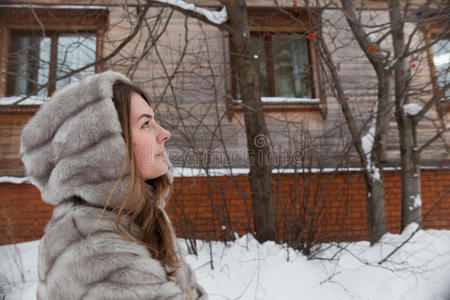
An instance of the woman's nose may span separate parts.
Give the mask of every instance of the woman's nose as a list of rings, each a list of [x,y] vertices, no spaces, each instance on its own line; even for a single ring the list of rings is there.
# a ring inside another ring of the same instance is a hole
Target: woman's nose
[[[171,138],[171,133],[167,130],[162,127],[161,126],[162,131],[159,136],[160,141],[158,142],[163,143],[165,142]]]

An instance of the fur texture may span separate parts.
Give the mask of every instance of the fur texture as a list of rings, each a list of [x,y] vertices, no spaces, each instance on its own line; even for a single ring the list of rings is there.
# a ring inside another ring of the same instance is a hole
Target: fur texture
[[[21,137],[20,153],[28,176],[41,192],[44,201],[55,206],[52,218],[46,226],[44,235],[40,242],[38,267],[39,277],[37,299],[179,299],[186,299],[189,293],[193,299],[207,300],[207,294],[198,284],[190,267],[185,263],[176,275],[177,280],[171,281],[166,278],[164,269],[160,262],[152,257],[146,248],[128,240],[113,231],[112,220],[107,211],[101,214],[106,201],[121,171],[126,155],[126,149],[117,112],[112,101],[112,86],[117,80],[130,81],[120,73],[110,72],[88,76],[55,92],[49,101],[44,104],[24,128]],[[121,183],[117,187],[107,207],[118,206],[128,193],[131,172],[127,169]],[[169,176],[173,182],[172,166],[166,155],[169,166]],[[139,229],[136,225],[131,228],[134,235],[139,235]],[[127,224],[126,216],[122,216],[121,224]]]

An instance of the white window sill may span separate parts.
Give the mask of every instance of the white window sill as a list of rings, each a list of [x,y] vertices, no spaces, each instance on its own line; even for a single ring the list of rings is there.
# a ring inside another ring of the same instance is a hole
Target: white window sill
[[[276,97],[261,97],[261,100],[263,104],[320,104],[320,99],[316,98],[296,98]],[[241,104],[243,100],[239,99],[233,99],[233,104]]]
[[[19,105],[41,105],[45,103],[48,99],[48,97],[42,96],[29,96],[24,95],[20,96],[16,96],[6,97],[0,98],[0,105],[14,105],[12,104]]]

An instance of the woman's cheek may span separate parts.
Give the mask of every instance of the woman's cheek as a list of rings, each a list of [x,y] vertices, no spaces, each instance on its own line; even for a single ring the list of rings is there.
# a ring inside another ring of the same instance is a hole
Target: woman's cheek
[[[141,145],[139,149],[139,159],[141,163],[141,164],[146,165],[149,163],[150,157],[149,149],[143,145]]]
[[[142,145],[142,152],[144,156],[144,160],[147,165],[152,165],[155,163],[156,159],[156,153],[157,149],[155,149],[149,140],[144,140],[144,142]]]
[[[142,146],[140,143],[135,143],[133,146],[133,151],[136,158],[138,164],[141,165],[144,163],[145,157],[145,153],[143,153],[144,148]]]

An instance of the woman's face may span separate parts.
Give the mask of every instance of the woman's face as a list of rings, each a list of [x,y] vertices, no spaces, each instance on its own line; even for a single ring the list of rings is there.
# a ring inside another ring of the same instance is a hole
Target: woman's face
[[[141,96],[134,92],[131,97],[131,117],[130,121],[131,129],[132,146],[138,168],[144,179],[152,179],[163,175],[168,172],[168,165],[165,159],[164,153],[165,149],[164,143],[171,138],[170,132],[161,127],[155,120],[154,112],[147,102]]]

